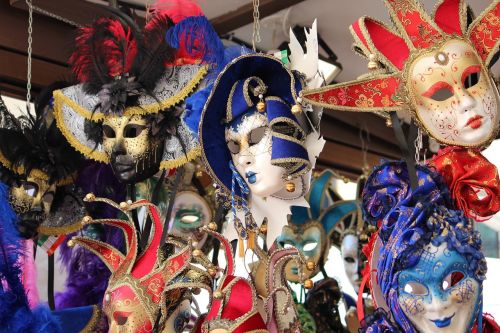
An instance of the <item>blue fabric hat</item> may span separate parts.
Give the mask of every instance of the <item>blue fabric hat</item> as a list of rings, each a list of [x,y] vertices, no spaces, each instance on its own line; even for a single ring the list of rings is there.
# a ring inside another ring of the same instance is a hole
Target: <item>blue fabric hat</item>
[[[301,80],[283,65],[280,60],[272,56],[261,54],[246,54],[235,59],[225,67],[216,80],[211,93],[205,105],[201,118],[199,129],[199,136],[202,147],[202,154],[207,166],[207,170],[211,176],[221,187],[223,193],[229,194],[233,176],[229,163],[232,158],[225,139],[225,130],[233,121],[237,121],[246,115],[256,113],[256,105],[260,99],[258,94],[262,94],[266,104],[265,114],[267,115],[272,136],[272,164],[286,168],[285,175],[295,177],[303,174],[310,170],[310,164],[307,151],[303,145],[307,131],[302,121],[293,115],[290,108],[297,103],[298,92],[302,89]],[[299,135],[295,136],[280,132],[280,128],[285,125],[296,130]],[[238,198],[242,197],[241,189],[237,186],[232,193]]]

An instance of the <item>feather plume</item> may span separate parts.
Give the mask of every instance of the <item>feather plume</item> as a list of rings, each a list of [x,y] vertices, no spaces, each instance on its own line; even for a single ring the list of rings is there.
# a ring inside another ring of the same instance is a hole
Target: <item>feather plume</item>
[[[78,169],[82,156],[74,150],[64,138],[62,134],[54,122],[48,123],[45,108],[48,105],[37,101],[36,118],[29,117],[24,115],[16,119],[6,108],[0,111],[0,150],[9,163],[6,167],[16,172],[23,170],[23,176],[28,176],[33,169],[38,169],[46,173],[49,177],[49,182],[53,183],[68,176]],[[53,90],[58,86],[52,86],[47,90],[42,91],[42,96],[51,95]],[[44,98],[45,102],[50,104],[50,99]]]
[[[23,254],[23,244],[14,226],[15,221],[17,218],[9,204],[8,199],[8,187],[4,184],[0,182],[0,295],[0,333],[19,333],[24,332],[57,333],[62,332],[62,329],[47,307],[43,306],[38,306],[32,310],[30,310],[28,299],[20,277],[22,272],[20,265]]]
[[[144,87],[146,91],[151,91],[154,89],[154,85],[165,71],[165,67],[167,63],[173,63],[174,55],[175,50],[166,42],[164,37],[166,32],[173,26],[173,21],[166,15],[160,14],[152,17],[144,29],[144,45],[140,52],[140,57],[137,58],[135,66],[137,66],[138,82]]]
[[[157,0],[151,7],[149,14],[154,15],[165,15],[170,17],[175,24],[188,17],[195,16],[205,16],[201,8],[197,2],[193,0]]]
[[[85,88],[88,93],[97,93],[104,84],[112,82],[116,76],[124,75],[130,71],[134,62],[137,52],[137,40],[130,27],[124,26],[120,20],[108,18],[100,18],[93,23],[92,26],[82,28],[79,35],[76,39],[76,48],[70,59],[70,63],[73,69],[73,72],[78,80],[85,83]]]

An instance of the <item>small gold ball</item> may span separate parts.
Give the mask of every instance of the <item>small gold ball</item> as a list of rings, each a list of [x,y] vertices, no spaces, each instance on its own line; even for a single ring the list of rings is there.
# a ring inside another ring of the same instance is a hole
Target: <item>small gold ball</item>
[[[316,267],[316,265],[314,261],[310,260],[308,262],[307,260],[306,266],[309,271],[314,271]]]
[[[76,245],[74,240],[72,239],[70,239],[67,243],[68,246],[70,247],[74,247]]]
[[[393,123],[392,125],[392,121],[389,117],[387,120],[386,118],[386,126],[388,127],[392,127]]]
[[[292,106],[291,111],[293,114],[297,114],[301,112],[302,112],[302,106],[301,108],[300,104],[296,104]]]
[[[203,252],[199,249],[194,249],[192,253],[194,257],[198,257],[202,256]]]
[[[213,293],[213,297],[216,299],[222,299],[223,296],[221,292],[220,291],[216,291]]]
[[[130,205],[134,202],[133,201],[129,199],[128,201],[127,199],[127,204]]]
[[[364,233],[360,235],[359,238],[361,241],[367,241],[368,239],[368,238],[367,234]]]
[[[296,187],[294,183],[292,182],[287,182],[286,184],[286,188],[287,192],[291,192],[290,193],[294,192]]]
[[[208,268],[208,273],[213,279],[217,274],[218,270],[216,268],[212,267]]]
[[[91,202],[95,200],[95,195],[93,193],[90,193],[86,194],[86,195],[84,199],[84,201]]]
[[[261,225],[259,229],[262,234],[266,235],[268,230],[267,225],[265,224],[263,225]]]
[[[263,113],[265,110],[266,106],[265,102],[261,101],[259,102],[258,102],[256,107],[257,107],[258,112]]]
[[[210,229],[212,231],[216,231],[217,229],[217,224],[214,222],[210,222],[208,225],[208,229]]]
[[[120,202],[119,207],[120,205],[120,208],[124,210],[128,209],[129,205],[127,202]]]
[[[313,282],[311,279],[306,279],[304,282],[304,286],[306,289],[310,289],[313,288],[314,283]]]
[[[200,171],[196,171],[195,175],[198,179],[199,178],[203,176],[203,171],[199,170]]]
[[[92,217],[87,215],[88,216],[84,216],[82,220],[84,224],[85,223],[88,223],[92,221]]]

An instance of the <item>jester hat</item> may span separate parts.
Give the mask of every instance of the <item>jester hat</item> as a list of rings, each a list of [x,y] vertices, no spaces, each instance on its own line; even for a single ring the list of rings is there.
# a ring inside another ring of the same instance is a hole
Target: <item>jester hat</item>
[[[326,169],[311,183],[311,188],[306,198],[310,207],[291,206],[292,214],[288,226],[294,230],[296,235],[300,235],[308,228],[314,225],[319,226],[321,231],[321,265],[327,258],[330,245],[330,238],[336,225],[341,222],[355,217],[359,206],[355,200],[343,200],[332,202],[328,195],[330,184],[334,176],[333,171]],[[320,267],[318,265],[312,275],[313,276],[319,271]],[[276,240],[279,242],[283,240],[283,234]]]
[[[107,317],[112,332],[120,327],[127,328],[129,332],[152,332],[155,326],[162,328],[169,316],[181,300],[183,290],[190,288],[205,288],[210,290],[210,277],[200,269],[190,265],[192,258],[192,244],[187,244],[176,253],[172,253],[166,258],[161,246],[162,231],[163,227],[157,207],[145,200],[140,201],[117,204],[107,199],[98,198],[89,193],[84,200],[89,201],[99,201],[107,203],[126,214],[129,220],[109,219],[93,219],[87,216],[82,223],[86,225],[93,224],[101,224],[118,227],[124,232],[126,243],[125,255],[109,244],[90,238],[78,236],[73,237],[69,242],[70,246],[79,245],[89,250],[98,256],[112,272],[104,298],[103,305],[103,310]],[[149,216],[153,222],[153,227],[151,239],[147,246],[142,253],[138,254],[137,234],[130,210],[145,207]],[[156,324],[157,318],[161,318]]]
[[[477,106],[481,108],[490,108],[487,118],[491,117],[492,125],[487,137],[475,140],[459,142],[461,146],[480,147],[487,146],[496,135],[498,128],[498,92],[492,81],[488,68],[495,62],[498,49],[500,33],[500,2],[495,0],[476,18],[472,21],[471,12],[464,0],[441,0],[435,10],[433,18],[429,16],[417,0],[384,0],[394,24],[394,28],[388,27],[383,23],[369,17],[362,17],[350,27],[354,40],[354,50],[363,56],[370,59],[369,67],[373,71],[356,80],[302,92],[305,101],[337,110],[350,111],[373,112],[388,118],[391,112],[410,110],[414,118],[429,135],[444,144],[454,144],[454,141],[438,132],[437,128],[430,128],[424,124],[422,116],[417,110],[424,105],[420,96],[415,87],[427,77],[433,75],[432,68],[424,69],[414,67],[425,57],[434,56],[436,66],[443,66],[434,70],[434,74],[444,69],[453,72],[454,65],[461,57],[470,59],[475,64],[464,71],[461,78],[454,78],[453,87],[448,83],[441,83],[430,88],[427,102],[436,105],[441,101],[449,101],[453,98],[465,98],[461,91],[469,87],[463,81],[469,77],[465,74],[475,74],[475,80],[489,86],[493,92],[488,105]],[[459,43],[464,50],[461,54],[441,50],[454,43]],[[449,121],[455,126],[461,125],[451,116]],[[470,125],[474,129],[481,126],[480,122]],[[441,95],[429,96],[439,91]]]

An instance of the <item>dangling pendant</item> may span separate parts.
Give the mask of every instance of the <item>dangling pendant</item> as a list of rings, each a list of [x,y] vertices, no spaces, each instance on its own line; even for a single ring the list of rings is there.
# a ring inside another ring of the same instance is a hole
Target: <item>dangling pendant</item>
[[[259,94],[259,98],[260,100],[257,104],[257,106],[256,106],[259,113],[261,113],[265,112],[266,104],[263,98],[263,95],[261,94]]]
[[[294,182],[290,181],[286,183],[285,187],[287,192],[291,193],[295,192],[296,186]]]

